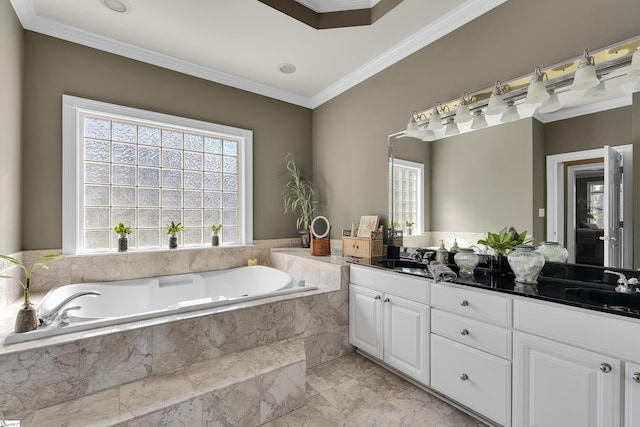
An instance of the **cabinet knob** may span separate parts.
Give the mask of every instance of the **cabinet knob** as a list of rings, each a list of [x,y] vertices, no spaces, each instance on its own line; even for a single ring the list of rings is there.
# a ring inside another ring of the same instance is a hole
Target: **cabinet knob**
[[[466,329],[462,329],[460,333],[461,335],[465,336],[469,334],[469,331],[465,328]]]
[[[640,383],[640,372],[635,372],[632,376],[633,380],[637,383]]]
[[[468,376],[466,373],[463,373],[460,377],[461,380],[463,381],[467,381],[469,377]]]
[[[390,301],[389,297],[385,297],[384,302],[387,303],[385,302],[390,302]]]
[[[374,299],[377,300],[381,299],[381,296],[380,295],[376,295]]]
[[[463,300],[461,303],[461,306],[465,307],[469,305],[469,302],[467,300]]]
[[[611,365],[607,363],[601,363],[600,368],[601,372],[605,373],[609,373],[612,369]]]

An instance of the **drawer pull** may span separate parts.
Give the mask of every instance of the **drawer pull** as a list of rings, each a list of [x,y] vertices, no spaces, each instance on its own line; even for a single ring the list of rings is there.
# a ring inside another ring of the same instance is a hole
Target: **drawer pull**
[[[640,383],[640,372],[635,372],[632,376],[633,380],[637,383]]]
[[[469,334],[469,331],[465,328],[466,329],[462,329],[460,333],[463,336],[465,336]]]
[[[384,302],[387,303],[385,302],[390,302],[390,301],[389,297],[385,297]]]
[[[468,376],[466,373],[463,373],[460,377],[461,380],[463,381],[467,381],[469,377]]]
[[[463,300],[460,305],[464,307],[465,307],[469,305],[469,302],[467,300]]]
[[[380,295],[376,295],[374,299],[377,300],[381,299],[381,296]]]
[[[609,373],[612,369],[611,365],[607,363],[602,363],[600,366],[600,368],[601,372],[605,373]]]

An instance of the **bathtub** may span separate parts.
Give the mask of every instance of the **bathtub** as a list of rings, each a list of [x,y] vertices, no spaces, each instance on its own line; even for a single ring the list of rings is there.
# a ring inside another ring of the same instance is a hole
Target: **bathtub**
[[[315,286],[299,286],[290,274],[267,266],[249,266],[232,269],[109,282],[84,283],[61,286],[52,288],[36,307],[38,317],[49,311],[70,296],[83,291],[98,291],[100,296],[91,295],[81,296],[69,302],[64,307],[80,306],[79,310],[68,310],[69,324],[65,326],[51,325],[24,333],[12,333],[5,338],[4,343],[8,344],[135,321],[199,310],[272,296],[317,289]]]

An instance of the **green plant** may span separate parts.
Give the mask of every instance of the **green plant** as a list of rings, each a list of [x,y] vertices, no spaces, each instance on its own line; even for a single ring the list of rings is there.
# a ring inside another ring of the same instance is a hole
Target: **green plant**
[[[405,221],[406,228],[407,227],[411,227],[416,223],[409,221]]]
[[[284,213],[290,211],[294,213],[299,212],[296,224],[298,229],[308,229],[315,210],[313,198],[315,192],[313,188],[311,179],[296,165],[294,155],[290,153],[285,156],[283,161],[285,169],[284,175],[287,177],[283,194],[284,200]]]
[[[214,224],[212,224],[211,228],[213,235],[218,235],[222,227],[222,224],[218,225]]]
[[[392,224],[391,223],[393,229],[398,229],[399,227],[399,223],[397,221],[393,221]]]
[[[505,227],[497,233],[487,232],[487,239],[481,239],[476,242],[479,244],[486,245],[494,250],[497,255],[504,255],[509,251],[513,250],[517,245],[531,243],[532,239],[526,239],[526,231],[522,233],[518,233],[514,227],[507,228]]]
[[[30,286],[32,274],[35,269],[38,268],[49,269],[45,262],[54,262],[61,258],[61,255],[57,254],[48,254],[40,258],[29,267],[28,267],[16,258],[4,255],[0,255],[0,259],[3,259],[19,267],[23,270],[25,279],[22,281],[21,277],[1,275],[0,278],[14,279],[21,285],[24,290],[24,308],[29,308],[30,303],[29,299],[30,295]]]
[[[125,226],[123,222],[120,222],[115,228],[114,226],[114,230],[118,235],[119,233],[120,238],[126,238],[127,235],[131,233],[131,227],[129,226]]]
[[[171,221],[171,224],[167,224],[168,229],[167,234],[171,236],[172,237],[176,237],[176,234],[184,230],[184,226],[182,226],[180,222],[176,224],[174,221]]]

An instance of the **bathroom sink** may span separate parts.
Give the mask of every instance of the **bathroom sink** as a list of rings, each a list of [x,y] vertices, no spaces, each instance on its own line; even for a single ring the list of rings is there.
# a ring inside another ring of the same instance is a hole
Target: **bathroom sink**
[[[563,291],[567,294],[582,300],[604,305],[610,308],[624,308],[634,310],[640,310],[640,292],[630,293],[625,293],[617,292],[614,290],[605,290],[586,287],[568,287]]]
[[[397,271],[431,277],[426,263],[422,263],[411,259],[405,259],[402,258],[398,259],[383,259],[376,261],[380,266]]]

